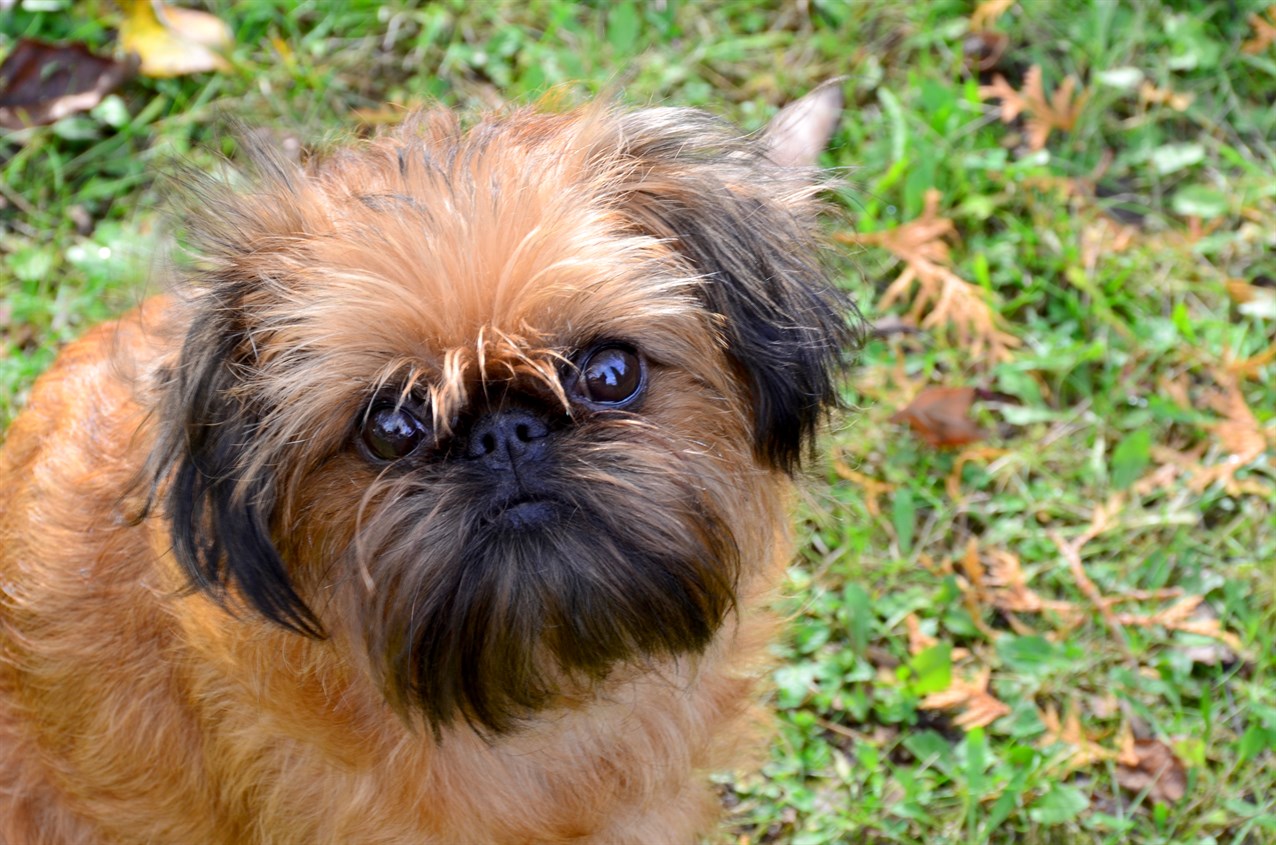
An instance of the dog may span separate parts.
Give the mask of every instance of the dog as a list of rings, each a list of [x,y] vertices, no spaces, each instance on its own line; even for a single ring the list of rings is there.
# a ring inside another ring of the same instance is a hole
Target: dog
[[[833,282],[823,246],[817,156],[835,126],[841,97],[835,84],[797,101],[754,137],[698,110],[593,104],[567,110],[530,106],[464,120],[441,108],[410,116],[398,128],[303,165],[248,139],[250,167],[230,176],[183,174],[181,230],[190,247],[170,290],[69,346],[36,385],[0,452],[0,844],[83,843],[446,843],[690,843],[714,828],[720,804],[705,774],[734,766],[753,752],[756,684],[776,622],[766,605],[792,550],[788,517],[794,477],[831,407],[858,335],[854,306]]]

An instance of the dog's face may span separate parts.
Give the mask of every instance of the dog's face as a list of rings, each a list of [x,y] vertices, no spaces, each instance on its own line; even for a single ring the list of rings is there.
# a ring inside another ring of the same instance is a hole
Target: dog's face
[[[773,555],[786,480],[835,394],[836,370],[852,338],[851,312],[820,266],[811,176],[776,164],[765,141],[741,142],[732,128],[698,112],[667,109],[625,112],[595,107],[564,115],[516,112],[463,129],[449,113],[420,115],[392,134],[303,171],[257,150],[252,188],[236,191],[207,178],[193,185],[200,264],[192,279],[187,333],[160,389],[160,438],[153,469],[178,558],[197,585],[291,629],[359,647],[390,702],[439,730],[460,718],[488,732],[503,732],[571,690],[585,689],[622,665],[702,652],[730,614],[740,589]]]

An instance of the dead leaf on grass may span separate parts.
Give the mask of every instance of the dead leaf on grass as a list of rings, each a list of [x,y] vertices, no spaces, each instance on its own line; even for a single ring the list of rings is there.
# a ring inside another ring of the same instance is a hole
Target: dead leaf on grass
[[[1215,615],[1204,604],[1203,596],[1184,596],[1181,601],[1153,613],[1138,613],[1130,612],[1115,614],[1116,620],[1121,624],[1133,627],[1160,627],[1170,631],[1179,631],[1216,640],[1230,650],[1234,658],[1243,651],[1243,646],[1238,636],[1225,630]],[[1109,598],[1106,603],[1111,606],[1114,602]]]
[[[1033,65],[1025,74],[1022,90],[1017,92],[1001,74],[997,75],[991,84],[979,88],[979,95],[986,99],[997,99],[1001,100],[1000,117],[1003,123],[1011,123],[1020,116],[1024,116],[1029,148],[1034,151],[1043,149],[1052,131],[1072,131],[1088,96],[1085,91],[1074,97],[1077,80],[1070,75],[1047,99],[1044,88],[1041,65]]]
[[[936,645],[940,642],[934,637],[926,634],[921,630],[920,621],[914,613],[909,613],[904,619],[907,632],[909,653],[915,656],[926,649]]]
[[[1007,551],[994,549],[986,552],[987,569],[985,580],[988,586],[987,598],[992,607],[1007,613],[1056,613],[1070,625],[1080,620],[1082,613],[1076,604],[1063,600],[1045,598],[1029,587],[1027,574],[1023,571],[1019,556]]]
[[[1268,435],[1261,426],[1246,402],[1237,379],[1231,372],[1215,371],[1214,378],[1220,389],[1207,397],[1207,403],[1224,418],[1208,427],[1227,454],[1221,462],[1212,466],[1200,468],[1189,482],[1189,488],[1199,492],[1220,481],[1231,495],[1243,492],[1235,476],[1236,472],[1259,457],[1266,451]]]
[[[1126,791],[1137,794],[1145,792],[1154,803],[1173,804],[1185,797],[1187,786],[1187,774],[1185,765],[1169,746],[1156,739],[1133,740],[1132,746],[1122,753],[1116,769],[1116,781]]]
[[[1068,712],[1062,719],[1053,705],[1047,705],[1045,709],[1037,711],[1045,730],[1038,742],[1038,747],[1046,747],[1057,744],[1064,745],[1067,749],[1063,765],[1068,772],[1086,768],[1096,763],[1115,759],[1118,753],[1107,748],[1087,736],[1075,711]]]
[[[925,696],[918,705],[921,709],[936,710],[957,710],[961,711],[953,720],[955,724],[966,730],[987,726],[1011,712],[1011,708],[987,691],[992,670],[985,667],[969,680],[954,677],[948,689]]]
[[[926,193],[924,210],[919,218],[887,231],[865,234],[841,234],[836,237],[847,244],[878,246],[890,252],[905,265],[900,275],[888,287],[877,306],[880,312],[905,296],[916,282],[918,286],[906,319],[927,329],[946,324],[952,329],[955,341],[975,359],[986,359],[993,363],[1007,359],[1011,350],[1020,344],[1019,339],[1000,328],[1001,320],[989,304],[985,290],[961,278],[951,268],[951,254],[945,239],[955,237],[956,230],[952,220],[939,215],[940,192],[932,188]]]
[[[71,114],[91,109],[134,72],[135,64],[94,55],[82,44],[55,45],[31,39],[21,39],[0,65],[0,128],[15,129],[52,123]]]
[[[1276,342],[1256,355],[1228,362],[1226,366],[1227,371],[1240,379],[1246,379],[1257,378],[1260,370],[1276,361]]]
[[[1225,282],[1229,295],[1238,306],[1238,310],[1243,314],[1269,320],[1276,319],[1276,290],[1269,287],[1252,284],[1239,279],[1230,279]]]
[[[977,32],[989,29],[996,22],[998,18],[1015,5],[1016,0],[982,0],[972,12],[969,22],[970,30]]]
[[[909,404],[890,418],[890,422],[904,422],[933,448],[951,448],[968,444],[984,439],[987,434],[970,418],[969,413],[976,396],[975,387],[953,387],[931,386],[922,390]]]
[[[1182,112],[1186,110],[1194,100],[1194,95],[1190,93],[1179,93],[1167,87],[1161,88],[1148,81],[1144,81],[1139,88],[1139,99],[1144,106],[1151,105],[1164,105],[1176,111]]]
[[[1087,276],[1094,277],[1099,259],[1109,255],[1126,252],[1136,240],[1139,233],[1136,227],[1121,224],[1105,217],[1101,217],[1083,227],[1080,239],[1082,265]]]
[[[228,25],[217,17],[206,12],[169,6],[157,0],[129,0],[123,4],[126,14],[118,32],[122,49],[139,56],[141,74],[152,77],[168,77],[210,71],[227,71],[231,65],[221,54],[233,44],[233,35]]]
[[[1276,42],[1276,20],[1276,5],[1272,5],[1266,12],[1267,18],[1257,13],[1251,14],[1248,20],[1254,33],[1253,37],[1243,43],[1241,48],[1244,53],[1252,55],[1263,52],[1270,46]]]

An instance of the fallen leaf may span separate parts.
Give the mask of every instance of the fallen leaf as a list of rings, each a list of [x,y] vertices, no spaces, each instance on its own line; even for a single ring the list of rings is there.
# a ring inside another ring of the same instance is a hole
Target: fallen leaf
[[[1265,350],[1253,356],[1228,362],[1226,367],[1229,372],[1242,379],[1257,378],[1260,370],[1276,361],[1276,343],[1274,343]]]
[[[1115,254],[1126,252],[1135,242],[1139,232],[1135,227],[1121,224],[1104,217],[1100,217],[1082,228],[1080,241],[1082,265],[1087,276],[1094,277],[1100,259]]]
[[[1154,803],[1174,804],[1186,795],[1187,777],[1185,765],[1169,746],[1158,739],[1133,740],[1132,760],[1128,752],[1116,767],[1116,781],[1122,788],[1132,793],[1145,793]]]
[[[936,189],[926,192],[923,214],[916,219],[887,231],[866,234],[842,233],[836,238],[845,243],[877,246],[887,250],[905,264],[904,270],[888,287],[877,306],[880,312],[901,298],[917,283],[917,290],[907,316],[908,320],[927,330],[945,324],[951,328],[955,341],[975,359],[988,358],[994,363],[1009,358],[1009,350],[1021,344],[1019,339],[1000,328],[1001,319],[990,306],[984,289],[964,280],[951,269],[951,255],[945,239],[955,237],[956,230],[952,220],[939,215],[938,206],[941,195]]]
[[[1016,0],[981,0],[972,13],[969,22],[969,26],[972,31],[980,31],[985,30],[992,26],[1000,16],[1014,6]]]
[[[997,99],[1001,100],[1000,117],[1003,123],[1011,123],[1022,114],[1025,118],[1029,148],[1035,151],[1043,149],[1052,131],[1072,131],[1087,98],[1084,92],[1073,99],[1077,81],[1071,75],[1047,98],[1045,93],[1041,65],[1033,65],[1025,74],[1022,91],[1016,91],[999,73],[990,85],[979,87],[979,95],[986,99]]]
[[[1133,627],[1159,627],[1172,631],[1178,631],[1214,639],[1232,651],[1234,657],[1243,652],[1243,646],[1238,636],[1223,629],[1218,619],[1203,603],[1203,596],[1185,596],[1178,603],[1152,613],[1141,614],[1131,612],[1116,614],[1115,618],[1120,624]],[[1115,602],[1108,598],[1107,603],[1109,607]]]
[[[1046,747],[1057,744],[1064,745],[1068,751],[1063,762],[1066,770],[1071,771],[1086,768],[1096,763],[1111,760],[1117,757],[1117,752],[1106,748],[1086,735],[1082,726],[1078,715],[1074,712],[1069,712],[1062,720],[1053,705],[1047,705],[1044,710],[1039,710],[1038,714],[1045,730],[1038,742],[1038,747]]]
[[[140,73],[152,77],[168,77],[208,71],[227,71],[231,66],[220,53],[232,45],[233,36],[229,27],[217,17],[205,12],[168,6],[158,0],[129,0],[123,4],[126,14],[119,31],[120,44],[125,51],[135,54],[140,58]]]
[[[1251,14],[1248,20],[1254,33],[1253,37],[1242,44],[1242,52],[1253,55],[1264,51],[1276,41],[1276,25],[1271,21],[1276,21],[1276,4],[1267,10],[1267,15],[1271,20],[1266,19],[1259,14]]]
[[[988,586],[988,600],[994,608],[1009,613],[1037,613],[1054,612],[1069,621],[1081,618],[1081,611],[1075,604],[1062,600],[1046,599],[1028,586],[1028,575],[1023,571],[1019,556],[1003,550],[990,550],[986,553],[987,567],[985,581]]]
[[[914,613],[909,613],[905,618],[905,622],[909,645],[909,653],[915,656],[926,649],[938,644],[938,639],[926,634],[921,630],[920,621]]]
[[[1266,290],[1255,286],[1240,278],[1230,278],[1225,281],[1225,287],[1232,301],[1238,304],[1245,304],[1253,301]]]
[[[1151,105],[1164,105],[1176,111],[1182,112],[1186,110],[1194,100],[1194,95],[1190,93],[1179,93],[1167,87],[1160,88],[1150,82],[1146,81],[1139,86],[1139,99],[1144,106]]]
[[[965,445],[983,439],[987,434],[968,416],[976,395],[973,387],[946,387],[932,386],[924,389],[904,408],[889,418],[893,422],[905,422],[924,440],[930,445],[937,448],[948,448]]]
[[[136,65],[94,55],[82,44],[55,45],[30,39],[21,39],[0,65],[0,128],[15,129],[52,123],[71,114],[91,109],[133,73]]]
[[[925,696],[918,705],[921,709],[938,710],[958,710],[963,711],[954,718],[954,723],[966,730],[986,726],[1011,712],[1011,708],[987,691],[992,670],[985,668],[969,680],[954,677],[948,689]]]
[[[1262,455],[1267,449],[1267,435],[1248,406],[1235,376],[1227,371],[1219,371],[1214,374],[1220,390],[1207,397],[1207,402],[1214,410],[1223,415],[1223,419],[1209,427],[1227,454],[1222,461],[1212,466],[1201,468],[1189,482],[1189,487],[1198,493],[1217,482],[1222,482],[1229,493],[1239,492],[1239,486],[1235,476],[1236,472]]]

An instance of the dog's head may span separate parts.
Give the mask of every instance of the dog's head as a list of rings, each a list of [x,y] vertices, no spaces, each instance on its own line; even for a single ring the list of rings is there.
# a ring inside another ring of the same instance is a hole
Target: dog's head
[[[595,105],[566,115],[515,111],[464,127],[447,111],[418,114],[392,133],[303,169],[259,148],[247,190],[203,178],[191,186],[199,263],[190,280],[188,331],[162,386],[155,479],[178,559],[197,586],[298,632],[362,644],[390,702],[440,730],[459,718],[490,732],[506,731],[565,691],[603,679],[617,664],[698,653],[708,646],[745,583],[774,547],[779,495],[836,393],[836,374],[854,337],[853,309],[831,283],[821,262],[812,168],[792,166],[807,122],[791,110],[770,134],[751,140],[705,113],[680,109],[621,110]]]

